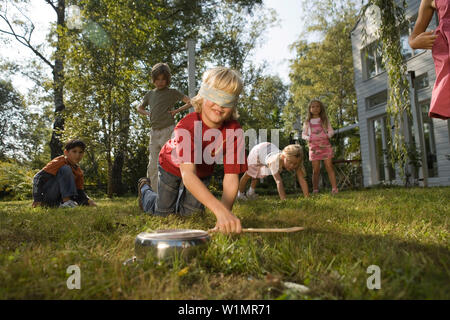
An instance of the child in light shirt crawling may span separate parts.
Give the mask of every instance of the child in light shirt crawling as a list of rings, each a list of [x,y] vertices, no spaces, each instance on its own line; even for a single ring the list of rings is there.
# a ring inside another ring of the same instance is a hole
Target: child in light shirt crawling
[[[256,197],[255,188],[258,179],[263,178],[272,174],[277,186],[277,190],[281,200],[286,200],[286,194],[282,178],[280,174],[284,169],[295,172],[304,196],[308,198],[309,194],[307,183],[305,179],[306,172],[303,163],[303,156],[302,147],[296,144],[288,145],[281,152],[275,144],[264,142],[253,147],[248,156],[248,169],[244,174],[240,180],[238,195],[238,199],[245,200]],[[245,192],[246,184],[251,179],[252,181],[246,197]]]

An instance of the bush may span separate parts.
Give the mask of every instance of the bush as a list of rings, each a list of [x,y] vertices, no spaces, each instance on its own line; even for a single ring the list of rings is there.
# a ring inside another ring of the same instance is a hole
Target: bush
[[[22,200],[31,198],[32,194],[32,182],[35,171],[16,162],[0,161],[0,199],[3,200],[5,199],[10,200]]]

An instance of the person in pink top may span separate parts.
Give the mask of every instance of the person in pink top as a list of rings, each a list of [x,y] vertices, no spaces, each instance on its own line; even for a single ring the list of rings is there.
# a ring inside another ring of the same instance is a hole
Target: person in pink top
[[[432,54],[435,66],[436,78],[433,90],[429,113],[429,117],[444,119],[450,119],[450,52],[449,48],[450,42],[450,0],[422,0],[419,9],[418,15],[414,29],[409,39],[410,46],[414,49],[432,49]],[[426,31],[427,28],[433,16],[435,10],[437,10],[439,20],[439,24],[435,31]]]
[[[313,185],[313,193],[319,193],[318,185],[320,170],[320,161],[323,160],[332,186],[332,193],[334,194],[338,193],[335,174],[332,161],[333,155],[333,151],[329,139],[333,136],[334,132],[327,117],[324,104],[318,100],[313,100],[309,103],[308,110],[308,115],[303,127],[302,138],[309,142],[309,159],[312,163],[313,173],[312,181]]]

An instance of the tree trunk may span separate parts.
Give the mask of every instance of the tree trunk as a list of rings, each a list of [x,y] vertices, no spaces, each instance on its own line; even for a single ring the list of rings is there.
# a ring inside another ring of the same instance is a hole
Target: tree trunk
[[[60,140],[62,132],[64,129],[64,119],[62,113],[64,111],[65,107],[63,99],[64,73],[64,64],[63,64],[65,56],[62,41],[63,36],[61,32],[57,32],[57,45],[55,53],[55,61],[53,71],[53,86],[54,94],[55,114],[55,118],[53,126],[52,136],[50,142],[51,157],[52,159],[62,154],[63,144]],[[56,8],[57,16],[57,30],[60,31],[65,29],[65,0],[58,0],[58,4]]]
[[[122,175],[123,167],[125,160],[125,156],[127,151],[127,147],[129,135],[130,115],[130,111],[128,105],[122,108],[123,113],[120,118],[119,129],[118,142],[118,146],[117,151],[114,155],[114,163],[112,169],[112,189],[114,194],[121,195],[126,192],[126,186],[124,186],[122,179]]]
[[[124,191],[125,187],[123,184],[122,179],[122,173],[124,162],[124,152],[121,150],[119,150],[115,153],[114,160],[112,167],[112,193],[116,195],[120,195],[124,194],[125,190]]]
[[[107,156],[108,170],[107,175],[108,173],[107,182],[107,194],[108,198],[112,198],[113,196],[113,186],[112,188],[114,181],[113,183],[112,170],[113,166],[110,152],[108,152]]]

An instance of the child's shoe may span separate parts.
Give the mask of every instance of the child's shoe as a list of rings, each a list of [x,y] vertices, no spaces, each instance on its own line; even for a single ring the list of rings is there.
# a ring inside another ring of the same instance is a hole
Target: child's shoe
[[[79,205],[78,204],[78,203],[72,200],[67,200],[69,201],[66,201],[58,206],[61,208],[73,208]]]
[[[245,194],[240,192],[241,191],[238,191],[237,200],[247,201],[248,199]]]
[[[338,193],[338,189],[336,188],[334,189],[332,189],[331,193],[333,194],[337,194]]]
[[[143,177],[138,180],[138,200],[139,206],[141,210],[145,210],[143,209],[142,196],[142,192],[141,190],[144,185],[148,185],[151,189],[151,183],[150,179],[146,177]]]

